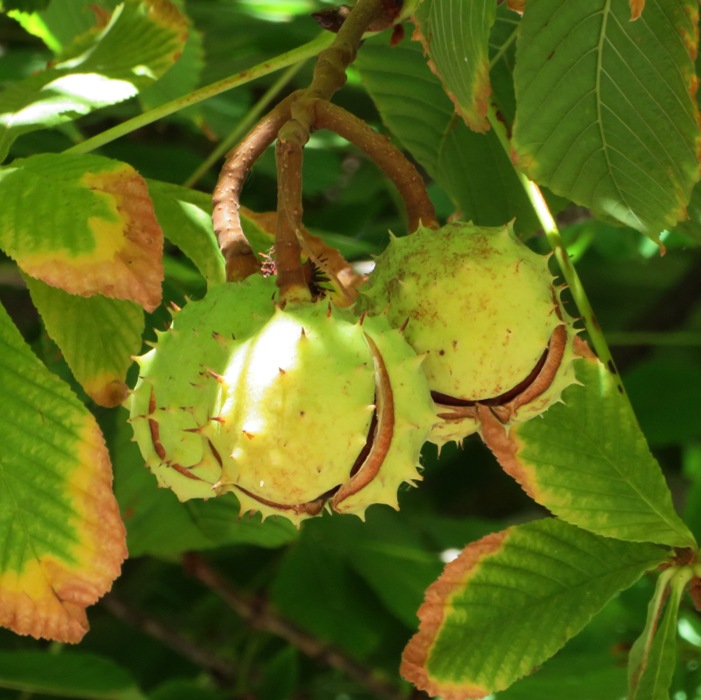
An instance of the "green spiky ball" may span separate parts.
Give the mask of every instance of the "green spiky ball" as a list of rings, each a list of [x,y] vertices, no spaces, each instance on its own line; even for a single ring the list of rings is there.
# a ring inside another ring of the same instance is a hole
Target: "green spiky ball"
[[[397,487],[420,478],[417,471],[420,450],[437,417],[420,360],[400,334],[381,318],[357,319],[350,311],[338,310],[324,303],[291,303],[282,308],[271,303],[275,282],[255,277],[211,290],[203,301],[189,304],[175,316],[171,329],[160,336],[156,348],[141,359],[141,375],[131,401],[132,424],[141,451],[162,485],[172,488],[180,499],[205,498],[233,491],[243,510],[284,516],[297,523],[328,508],[361,516],[373,502],[397,506]]]
[[[275,280],[254,275],[242,282],[214,286],[202,300],[188,303],[182,310],[175,312],[170,330],[157,333],[158,342],[155,348],[137,360],[140,369],[138,381],[129,401],[131,423],[136,441],[148,466],[156,476],[160,486],[172,489],[180,500],[214,497],[213,485],[220,479],[221,467],[212,447],[210,435],[212,427],[213,405],[220,389],[216,376],[225,371],[233,350],[274,313]]]
[[[417,353],[425,355],[424,369],[442,418],[429,439],[440,445],[450,440],[459,441],[480,428],[473,408],[480,403],[491,407],[504,423],[526,420],[539,414],[560,397],[562,390],[574,381],[571,319],[563,308],[548,267],[548,258],[534,253],[516,238],[510,225],[496,228],[456,222],[437,230],[421,228],[407,237],[393,239],[362,289],[358,307],[372,314],[385,314],[392,325],[405,328],[405,336]],[[552,369],[544,364],[562,349],[562,358],[550,383],[538,373]]]
[[[222,379],[217,408],[219,420],[213,442],[225,459],[218,491],[233,490],[244,510],[261,511],[263,515],[282,514],[295,522],[320,512],[326,504],[338,512],[352,512],[362,517],[369,504],[384,503],[397,507],[397,490],[401,483],[419,479],[417,468],[420,450],[436,418],[426,380],[419,368],[420,360],[401,336],[382,319],[357,320],[351,313],[324,304],[296,303],[277,310],[271,319],[234,354]]]

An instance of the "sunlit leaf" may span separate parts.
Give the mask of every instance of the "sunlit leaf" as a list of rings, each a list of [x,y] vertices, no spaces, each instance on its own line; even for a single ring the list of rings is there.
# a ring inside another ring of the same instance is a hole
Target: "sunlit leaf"
[[[82,0],[52,0],[43,8],[37,8],[32,11],[13,10],[8,14],[19,23],[26,31],[42,40],[54,54],[56,59],[60,59],[62,53],[78,36],[88,36],[97,32],[101,23],[103,28],[107,21],[99,22],[98,17],[104,17],[108,20],[114,7],[119,4],[118,0],[102,0],[98,3],[89,4]]]
[[[624,542],[601,537],[554,519],[546,519],[511,528],[488,536],[468,546],[457,559],[447,565],[439,579],[427,589],[425,601],[419,610],[420,628],[403,653],[402,674],[419,688],[447,700],[478,698],[506,688],[550,657],[585,626],[613,595],[630,586],[645,572],[660,564],[669,554],[655,545]]]
[[[674,509],[670,493],[658,464],[652,455],[619,383],[596,357],[577,360],[576,375],[583,386],[571,386],[564,392],[563,403],[552,406],[543,416],[511,428],[507,433],[498,421],[489,421],[482,436],[505,470],[516,479],[532,498],[566,521],[602,535],[640,542],[653,542],[675,546],[695,546],[693,537]]]
[[[187,34],[187,22],[170,0],[125,0],[115,10],[106,26],[97,28],[77,39],[73,46],[73,53],[54,66],[18,82],[8,84],[0,94],[0,160],[4,160],[13,141],[21,134],[62,123],[106,105],[114,104],[136,95],[141,88],[153,83],[172,65],[181,53]]]
[[[134,301],[151,311],[160,303],[162,274],[162,232],[156,219],[145,181],[130,165],[91,155],[43,154],[16,161],[0,170],[0,247],[15,260],[25,273],[72,294],[88,295],[101,294],[109,297]]]
[[[697,50],[698,3],[694,0],[651,0],[638,20],[631,22],[631,8],[626,0],[544,0],[528,4],[519,28],[515,77],[517,113],[512,140],[518,164],[535,181],[581,205],[589,206],[595,214],[634,228],[656,239],[661,231],[685,216],[685,207],[698,176],[699,119],[695,100],[696,80],[693,60]]]
[[[415,17],[420,39],[431,60],[431,66],[441,80],[446,90],[453,100],[459,113],[473,130],[483,132],[489,129],[487,114],[488,100],[491,92],[489,77],[490,68],[489,49],[490,30],[496,18],[496,3],[492,0],[480,0],[469,2],[458,0],[424,0],[417,9]]]
[[[4,310],[0,308],[0,409],[3,419],[0,423],[0,483],[0,623],[18,633],[68,642],[79,642],[88,628],[85,610],[109,590],[126,555],[125,534],[113,494],[111,465],[102,435],[94,419],[63,382],[49,372],[26,345]]]
[[[142,309],[136,303],[95,295],[87,298],[71,294],[31,278],[26,279],[33,302],[41,315],[48,333],[60,349],[74,376],[86,392],[98,405],[112,407],[121,404],[129,393],[125,381],[127,372],[133,361],[131,357],[141,351],[144,316]]]

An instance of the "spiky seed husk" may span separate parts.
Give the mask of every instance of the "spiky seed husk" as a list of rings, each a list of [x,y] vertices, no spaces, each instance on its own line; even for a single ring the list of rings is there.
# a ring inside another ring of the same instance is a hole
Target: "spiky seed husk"
[[[211,439],[225,459],[218,491],[234,491],[241,503],[242,511],[255,510],[267,515],[283,515],[296,523],[320,512],[327,501],[334,510],[362,516],[371,503],[397,504],[397,489],[403,481],[415,481],[420,450],[435,419],[427,383],[417,368],[418,359],[402,337],[381,320],[360,325],[351,313],[322,304],[297,303],[278,310],[259,332],[236,350],[226,371],[216,408],[222,419]],[[388,409],[386,385],[402,399]]]
[[[275,281],[258,276],[252,276],[243,281],[212,287],[201,301],[190,302],[180,311],[176,311],[169,331],[159,334],[155,348],[137,360],[140,369],[138,381],[128,403],[134,435],[147,465],[156,475],[159,485],[173,490],[180,500],[214,497],[213,485],[219,481],[221,474],[220,456],[213,450],[209,434],[212,423],[217,421],[212,408],[219,391],[220,380],[234,348],[244,340],[274,312]]]
[[[398,331],[394,331],[384,319],[359,320],[348,310],[335,309],[325,303],[288,303],[284,308],[274,305],[275,280],[252,276],[243,281],[212,289],[202,301],[190,303],[177,313],[169,331],[160,334],[156,348],[139,359],[140,377],[131,399],[131,419],[135,437],[148,464],[162,485],[171,488],[181,500],[205,498],[232,491],[240,501],[242,511],[260,511],[264,517],[281,514],[296,523],[321,512],[325,506],[362,517],[371,503],[387,503],[397,508],[397,490],[402,482],[416,481],[420,450],[436,418],[426,379],[419,368],[420,360]]]
[[[406,338],[418,354],[425,354],[424,368],[441,417],[429,439],[439,445],[452,440],[458,442],[480,429],[474,406],[481,402],[491,406],[504,423],[528,419],[545,411],[574,380],[572,342],[572,321],[563,307],[548,267],[548,258],[534,253],[515,237],[511,225],[494,228],[454,222],[437,231],[421,228],[407,237],[393,239],[384,253],[379,257],[357,304],[360,311],[386,315],[391,325],[404,328]],[[537,385],[540,369],[561,350],[561,361],[546,387]],[[528,401],[518,401],[522,394]]]

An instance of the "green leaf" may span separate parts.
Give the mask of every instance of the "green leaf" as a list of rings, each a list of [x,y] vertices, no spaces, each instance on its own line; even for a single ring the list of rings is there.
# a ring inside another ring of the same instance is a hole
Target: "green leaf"
[[[697,414],[698,398],[701,393],[701,367],[695,362],[666,355],[663,357],[645,360],[636,364],[625,376],[625,385],[639,420],[641,428],[652,447],[691,444],[701,440],[701,424]],[[674,406],[674,410],[661,411],[659,406]]]
[[[566,521],[602,535],[639,542],[649,542],[682,547],[695,546],[694,538],[674,510],[670,493],[658,464],[652,455],[619,382],[596,357],[576,360],[576,376],[583,386],[572,385],[563,394],[563,403],[552,406],[543,416],[511,428],[507,434],[499,422],[484,427],[483,438],[505,470],[516,479],[532,498]]]
[[[158,220],[163,228],[164,235],[184,253],[195,265],[209,285],[223,283],[226,279],[225,262],[214,234],[211,218],[212,204],[210,195],[181,186],[149,179],[148,186]]]
[[[41,39],[59,59],[62,52],[79,36],[94,31],[98,12],[111,14],[119,0],[101,0],[97,2],[88,4],[83,0],[51,0],[46,7],[12,11],[8,14],[18,22],[28,32]]]
[[[564,651],[545,663],[537,673],[522,680],[505,691],[498,693],[498,700],[540,700],[560,698],[568,700],[622,700],[626,694],[626,672],[619,659],[609,649],[598,652],[572,652]]]
[[[382,602],[385,607],[410,628],[415,625],[417,610],[423,598],[424,591],[440,572],[441,564],[436,548],[427,546],[426,542],[401,512],[378,506],[368,509],[366,520],[331,518],[323,525],[324,546],[341,551],[353,570],[359,574]],[[402,572],[402,576],[397,576],[398,571]]]
[[[0,426],[0,545],[0,623],[19,633],[71,642],[78,642],[88,629],[85,608],[95,603],[111,586],[126,555],[123,527],[111,488],[112,478],[110,462],[102,435],[94,419],[63,382],[45,368],[27,346],[5,311],[0,307],[0,413],[3,417]]]
[[[493,0],[478,0],[470,2],[459,0],[424,0],[418,7],[414,18],[417,24],[421,42],[430,57],[434,71],[438,74],[446,90],[452,97],[460,114],[471,129],[482,133],[489,129],[487,114],[488,102],[491,91],[489,77],[490,69],[489,46],[490,29],[495,22],[497,7]]]
[[[685,216],[685,207],[698,176],[698,113],[695,101],[696,81],[693,59],[697,46],[698,3],[693,0],[649,0],[640,19],[631,23],[629,3],[624,0],[596,0],[584,3],[577,0],[541,0],[528,5],[520,25],[514,78],[517,98],[517,113],[512,142],[519,164],[530,178],[581,205],[589,206],[596,215],[634,228],[654,238]]]
[[[299,654],[296,648],[290,645],[284,648],[266,663],[264,667],[264,676],[257,693],[258,700],[277,700],[294,697],[299,675]]]
[[[115,494],[120,505],[127,529],[127,539],[130,555],[134,557],[146,555],[174,556],[190,550],[203,550],[231,544],[248,544],[269,548],[279,547],[297,539],[298,532],[290,522],[283,518],[270,518],[262,523],[259,518],[239,518],[239,506],[233,494],[203,501],[180,502],[171,490],[158,488],[156,479],[146,466],[137,446],[132,440],[132,432],[127,422],[125,412],[120,410],[113,418],[114,425],[104,427],[110,439],[115,475]]]
[[[51,0],[2,0],[1,9],[6,12],[15,10],[19,10],[25,12],[36,12],[45,9]]]
[[[380,111],[383,121],[402,144],[453,199],[464,220],[470,220],[479,225],[501,225],[515,217],[518,231],[531,230],[537,226],[535,216],[511,163],[494,133],[476,134],[469,129],[455,112],[453,104],[428,66],[418,43],[405,41],[396,48],[368,41],[360,52],[356,63],[365,86]]]
[[[132,363],[132,357],[140,352],[144,327],[144,317],[142,309],[133,302],[111,299],[98,295],[86,298],[70,294],[31,278],[25,278],[32,300],[40,314],[48,333],[60,349],[74,376],[86,392],[98,405],[112,407],[121,404],[127,396],[126,373]]]
[[[668,552],[654,545],[623,542],[598,536],[556,519],[546,519],[532,522],[490,535],[468,546],[457,559],[447,565],[442,575],[427,591],[425,601],[419,611],[420,627],[404,651],[401,673],[419,688],[448,700],[480,697],[506,688],[551,656],[584,627],[612,596],[631,585],[645,572],[657,566],[668,557]]]
[[[303,522],[300,539],[291,547],[282,564],[272,585],[271,594],[272,601],[281,612],[303,628],[326,642],[335,643],[350,651],[357,658],[366,658],[378,649],[387,617],[376,598],[369,594],[362,581],[350,567],[346,551],[336,545],[339,540],[327,536],[327,528],[337,529],[345,527],[348,517],[328,516]]]
[[[187,22],[168,0],[126,0],[115,9],[109,24],[92,30],[76,40],[71,56],[55,66],[16,83],[6,85],[0,96],[0,161],[4,160],[12,143],[21,134],[69,121],[103,106],[114,104],[134,96],[144,87],[151,84],[172,65],[181,53],[187,34]]]
[[[190,27],[187,38],[181,54],[173,66],[152,85],[146,87],[140,91],[139,97],[145,111],[149,110],[185,95],[198,87],[205,61],[202,36],[201,32]],[[199,114],[200,110],[196,109],[182,111],[181,115],[188,115],[192,117]],[[177,2],[178,5],[182,12],[182,2]]]
[[[173,679],[175,680],[169,680],[149,692],[149,700],[225,700],[226,696],[224,692],[208,687],[205,680]]]
[[[672,568],[662,573],[659,578],[655,594],[649,605],[647,622],[644,630],[631,649],[629,661],[629,700],[669,700],[669,692],[676,666],[677,648],[677,621],[680,602],[686,586],[693,574],[689,568]]]
[[[72,294],[86,295],[102,294],[108,297],[135,301],[151,312],[161,302],[162,260],[162,232],[156,219],[145,182],[132,167],[124,163],[93,155],[43,154],[16,161],[0,169],[0,247],[15,260],[25,273]]]
[[[0,652],[0,687],[20,691],[24,694],[42,694],[76,698],[115,700],[145,700],[145,696],[137,688],[134,679],[122,668],[109,659],[89,653],[79,653],[64,649],[60,654],[34,651]]]

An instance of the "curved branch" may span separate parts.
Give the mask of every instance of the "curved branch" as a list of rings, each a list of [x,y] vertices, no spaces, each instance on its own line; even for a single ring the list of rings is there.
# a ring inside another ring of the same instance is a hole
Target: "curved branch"
[[[288,141],[280,134],[275,149],[276,156],[278,191],[275,245],[275,255],[277,271],[277,281],[281,301],[299,301],[310,300],[311,296],[301,259],[302,249],[300,239],[302,232],[302,173],[303,145],[294,140]]]
[[[314,102],[314,126],[333,131],[363,151],[380,167],[396,186],[404,202],[408,220],[408,229],[410,233],[418,228],[420,224],[430,228],[438,228],[439,224],[436,218],[434,206],[428,196],[422,177],[416,168],[388,138],[376,132],[363,121],[342,108],[322,100]]]
[[[260,266],[243,232],[239,212],[241,190],[253,164],[272,143],[276,138],[279,130],[290,117],[291,105],[300,93],[294,93],[282,101],[261,120],[228,155],[213,193],[213,208],[212,219],[215,233],[226,262],[227,281],[238,281],[258,271]]]

